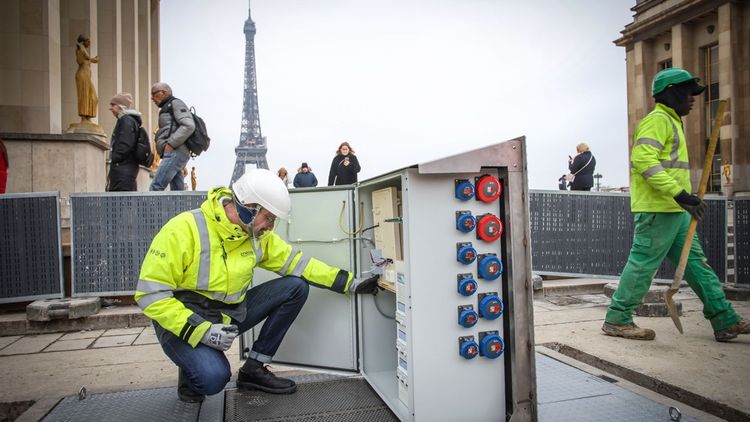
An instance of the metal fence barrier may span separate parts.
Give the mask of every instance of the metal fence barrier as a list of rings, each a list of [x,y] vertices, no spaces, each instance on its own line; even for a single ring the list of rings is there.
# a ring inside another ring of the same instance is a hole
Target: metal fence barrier
[[[750,285],[750,193],[746,194],[736,194],[734,202],[734,234],[735,280],[737,284]]]
[[[48,298],[60,298],[64,296],[60,218],[60,197],[58,192],[24,193],[0,195],[0,303],[20,302]]]
[[[142,261],[154,236],[168,220],[183,211],[198,208],[206,197],[206,192],[185,192],[82,193],[71,194],[71,234],[72,296],[85,296],[128,295],[135,291]]]
[[[530,219],[532,250],[532,268],[537,274],[550,275],[603,277],[616,278],[621,272],[627,260],[633,239],[633,216],[630,210],[630,195],[625,193],[607,193],[548,191],[530,191]],[[718,196],[705,197],[708,207],[705,218],[698,224],[698,231],[708,262],[723,282],[726,278],[727,241],[726,236],[726,199]],[[666,259],[655,278],[668,279],[673,278],[675,267]]]
[[[206,192],[71,193],[71,240],[72,296],[95,295],[130,295],[135,290],[141,263],[153,237],[166,221],[181,212],[198,207],[205,198]],[[608,277],[617,278],[625,264],[632,242],[633,222],[628,194],[612,193],[581,193],[550,191],[530,191],[530,221],[534,272],[545,275]],[[62,295],[62,273],[59,218],[59,194],[7,194],[0,203],[0,226],[5,234],[0,241],[0,301],[20,301],[19,298],[58,297]],[[710,209],[698,228],[708,261],[721,280],[725,280],[727,248],[726,229],[726,199],[719,197],[706,198]],[[736,251],[737,281],[748,283],[748,263],[750,259],[750,235],[748,231],[750,215],[750,196],[735,201]],[[671,279],[675,268],[666,262],[657,274],[657,278]]]

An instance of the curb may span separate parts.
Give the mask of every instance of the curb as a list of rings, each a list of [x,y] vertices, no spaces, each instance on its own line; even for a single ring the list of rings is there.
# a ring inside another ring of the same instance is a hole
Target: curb
[[[137,312],[113,313],[101,313],[77,319],[52,320],[44,322],[28,321],[25,314],[21,314],[22,318],[0,321],[0,331],[5,336],[20,335],[41,334],[76,331],[107,329],[139,327],[147,326],[151,324],[151,320],[139,311]]]
[[[750,286],[746,287],[740,287],[728,286],[724,285],[724,291],[726,296],[728,300],[743,301],[750,301]]]
[[[604,281],[602,282],[593,282],[584,284],[562,285],[547,285],[550,283],[543,283],[543,287],[542,290],[543,296],[561,296],[587,294],[602,294],[604,287],[608,282]]]

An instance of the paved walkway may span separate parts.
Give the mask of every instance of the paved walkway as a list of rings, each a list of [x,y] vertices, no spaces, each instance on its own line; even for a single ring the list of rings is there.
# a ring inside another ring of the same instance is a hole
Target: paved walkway
[[[730,420],[750,419],[750,336],[742,336],[732,343],[722,344],[714,341],[709,324],[702,318],[700,301],[688,290],[676,296],[683,301],[685,335],[679,335],[669,318],[637,318],[637,324],[656,329],[657,339],[651,342],[637,342],[604,336],[599,332],[608,300],[604,295],[567,292],[559,296],[538,297],[535,301],[535,342],[539,351],[546,354],[560,353],[578,359],[569,361],[592,372],[604,370],[624,385],[638,384],[674,397],[681,397],[680,401]],[[91,393],[120,391],[175,386],[177,378],[176,368],[166,357],[157,343],[151,327],[134,327],[86,330],[64,333],[22,334],[0,337],[0,371],[3,381],[0,385],[0,403],[31,401],[56,403],[61,397],[77,394],[83,386]],[[227,354],[235,373],[240,366],[238,341]],[[743,315],[750,316],[750,302],[733,302],[734,307]],[[140,313],[136,307],[102,311],[119,315]],[[112,321],[135,321],[142,325],[142,318],[113,318]],[[704,413],[697,412],[698,420],[712,420]],[[4,315],[2,319],[8,320],[12,316]],[[598,368],[594,369],[580,361]]]

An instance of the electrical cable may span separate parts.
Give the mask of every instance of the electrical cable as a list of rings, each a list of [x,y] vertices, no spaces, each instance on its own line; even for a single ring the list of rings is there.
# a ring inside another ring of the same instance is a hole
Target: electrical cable
[[[380,226],[380,224],[377,224],[363,229],[360,231],[360,235],[361,234],[369,230],[376,228]]]
[[[382,311],[378,303],[377,297],[378,291],[376,291],[376,292],[373,296],[373,301],[376,309],[384,318],[388,319],[395,320],[395,308],[393,316],[388,315]]]
[[[348,235],[354,235],[359,233],[364,224],[364,204],[360,203],[358,228],[355,227],[355,231],[349,232],[343,223],[344,212],[346,208],[346,201],[342,201],[342,207],[339,218],[339,226],[344,233]]]

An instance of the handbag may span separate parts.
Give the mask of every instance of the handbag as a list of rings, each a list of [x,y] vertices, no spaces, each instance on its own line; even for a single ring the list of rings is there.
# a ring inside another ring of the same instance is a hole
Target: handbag
[[[569,173],[569,174],[565,176],[566,181],[570,183],[573,183],[577,174],[589,165],[593,158],[593,154],[591,156],[587,163],[577,171],[574,173]]]

